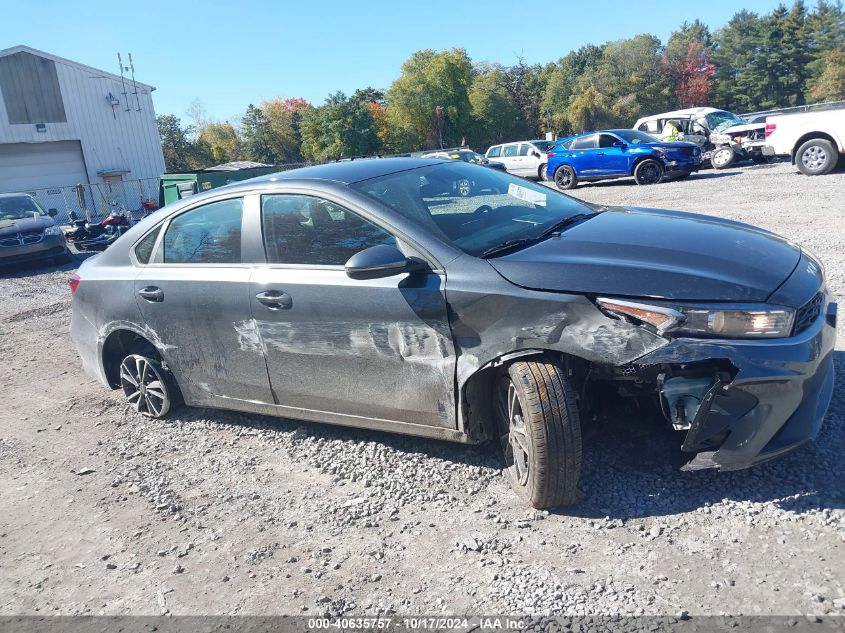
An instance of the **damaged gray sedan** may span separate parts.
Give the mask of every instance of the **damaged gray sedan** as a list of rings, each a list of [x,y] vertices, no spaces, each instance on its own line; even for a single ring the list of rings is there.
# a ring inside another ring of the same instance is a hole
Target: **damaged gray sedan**
[[[679,433],[689,468],[739,469],[774,458],[815,437],[832,395],[836,308],[826,288],[822,267],[811,255],[772,233],[736,222],[680,212],[591,206],[534,183],[468,163],[418,159],[377,159],[309,167],[231,185],[175,203],[141,221],[103,253],[87,260],[70,280],[73,297],[72,335],[86,371],[109,387],[121,390],[140,413],[163,418],[178,402],[472,443],[493,439],[502,443],[508,476],[519,495],[538,509],[578,501],[582,421],[593,419],[610,396],[648,403]],[[459,194],[457,182],[472,182],[468,196]]]

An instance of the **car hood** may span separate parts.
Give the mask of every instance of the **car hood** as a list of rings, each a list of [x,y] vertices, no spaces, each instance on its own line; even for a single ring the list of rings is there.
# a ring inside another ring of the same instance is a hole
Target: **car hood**
[[[45,217],[38,218],[30,217],[25,219],[7,220],[0,220],[0,236],[9,235],[13,235],[19,232],[23,232],[37,230],[43,230],[54,224],[53,218]]]
[[[770,232],[737,222],[689,213],[636,208],[614,208],[603,212],[566,230],[558,239],[554,237],[519,251],[488,261],[500,274],[512,283],[531,289],[636,297],[649,297],[691,301],[763,302],[783,283],[796,267],[801,254],[799,248]]]
[[[663,148],[668,149],[691,148],[698,147],[696,144],[684,141],[664,141],[660,142],[642,143],[628,147],[640,147]]]
[[[754,124],[747,124],[735,125],[725,129],[720,132],[722,134],[731,134],[744,132],[749,131],[761,131],[765,130],[765,124],[756,123]]]

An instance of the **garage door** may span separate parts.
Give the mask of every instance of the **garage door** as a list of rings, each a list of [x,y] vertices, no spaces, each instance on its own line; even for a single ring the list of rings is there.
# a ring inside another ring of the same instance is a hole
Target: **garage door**
[[[88,182],[86,170],[79,141],[61,141],[57,142],[0,144],[0,192],[17,192],[65,186]]]

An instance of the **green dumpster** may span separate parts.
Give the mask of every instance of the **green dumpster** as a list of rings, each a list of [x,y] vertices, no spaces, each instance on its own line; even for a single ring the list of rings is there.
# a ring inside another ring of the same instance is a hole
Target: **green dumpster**
[[[249,161],[236,161],[201,170],[182,172],[163,173],[160,179],[159,205],[160,207],[188,196],[232,183],[271,173],[280,171],[285,168]]]

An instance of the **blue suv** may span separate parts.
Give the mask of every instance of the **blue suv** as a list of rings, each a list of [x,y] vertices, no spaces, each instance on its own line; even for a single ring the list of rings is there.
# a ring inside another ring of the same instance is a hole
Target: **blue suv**
[[[677,180],[685,178],[700,168],[702,163],[700,147],[690,142],[664,142],[644,132],[630,129],[614,129],[587,133],[562,139],[549,151],[547,173],[559,189],[571,189],[581,181],[593,181],[612,178],[633,177],[640,185],[655,184],[669,178]]]

